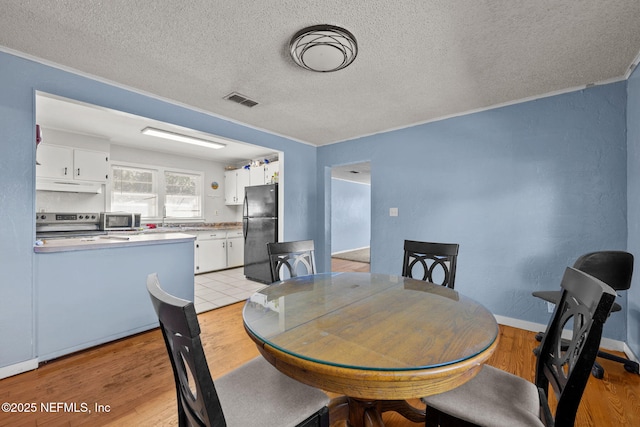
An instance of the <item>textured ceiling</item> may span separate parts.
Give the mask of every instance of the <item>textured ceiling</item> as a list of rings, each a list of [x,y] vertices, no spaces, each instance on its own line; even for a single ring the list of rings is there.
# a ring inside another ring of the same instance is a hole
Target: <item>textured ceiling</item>
[[[241,123],[315,145],[332,143],[590,84],[625,78],[640,49],[640,1],[636,0],[446,0],[436,1],[330,0],[301,2],[296,0],[194,0],[190,1],[156,0],[0,0],[0,46],[11,52],[18,52],[224,117]],[[315,73],[296,67],[288,55],[289,37],[305,26],[325,23],[341,26],[356,35],[360,49],[354,64],[335,73]],[[259,105],[251,109],[222,99],[233,90],[257,101]]]

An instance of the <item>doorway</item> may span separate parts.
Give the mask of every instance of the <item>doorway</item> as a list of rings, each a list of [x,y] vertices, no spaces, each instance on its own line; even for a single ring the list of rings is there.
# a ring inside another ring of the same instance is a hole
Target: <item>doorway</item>
[[[371,169],[370,162],[363,162],[331,167],[331,259],[332,271],[370,271],[371,213]]]

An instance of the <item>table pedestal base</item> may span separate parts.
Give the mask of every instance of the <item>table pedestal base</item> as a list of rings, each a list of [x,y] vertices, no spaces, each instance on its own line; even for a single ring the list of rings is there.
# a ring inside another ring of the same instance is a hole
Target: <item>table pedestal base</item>
[[[365,400],[341,396],[331,400],[329,406],[331,422],[342,420],[346,420],[349,427],[384,427],[384,423],[382,419],[382,412],[393,411],[398,413],[408,420],[418,423],[424,422],[425,418],[425,411],[417,408],[402,400]]]

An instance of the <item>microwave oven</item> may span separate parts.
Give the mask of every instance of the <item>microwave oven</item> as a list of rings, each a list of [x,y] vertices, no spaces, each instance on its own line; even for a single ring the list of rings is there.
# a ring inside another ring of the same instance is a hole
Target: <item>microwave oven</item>
[[[100,214],[100,229],[105,231],[120,230],[129,230],[140,227],[141,215],[137,213],[115,212],[104,212]]]

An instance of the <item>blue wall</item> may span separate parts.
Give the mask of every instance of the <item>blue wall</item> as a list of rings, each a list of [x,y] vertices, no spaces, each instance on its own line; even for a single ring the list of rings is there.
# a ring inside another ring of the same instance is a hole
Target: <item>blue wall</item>
[[[636,256],[634,275],[631,288],[627,293],[628,300],[627,323],[628,327],[627,336],[627,343],[636,356],[640,356],[640,71],[636,69],[627,82],[628,102],[627,112],[628,172],[628,250]]]
[[[606,249],[627,249],[626,203],[626,82],[620,82],[592,88],[326,146],[318,148],[319,182],[324,181],[326,190],[319,190],[319,203],[327,199],[326,170],[333,165],[371,160],[372,174],[372,272],[401,273],[403,239],[409,239],[460,243],[456,288],[487,306],[494,314],[545,324],[549,318],[545,304],[531,295],[531,291],[558,288],[565,267],[585,252]],[[626,339],[626,326],[622,316],[614,316],[607,322],[605,336],[616,339]],[[399,207],[399,217],[389,217],[390,207]],[[323,267],[329,264],[326,258],[320,261]]]
[[[164,102],[5,53],[0,52],[0,204],[0,270],[2,274],[0,285],[0,333],[4,344],[0,346],[0,368],[34,358],[35,323],[33,306],[34,266],[33,244],[35,237],[34,213],[35,209],[35,90],[41,91],[147,117],[283,151],[285,160],[283,178],[286,203],[284,209],[285,224],[284,235],[285,240],[314,237],[316,216],[316,178],[313,173],[316,163],[316,148]]]
[[[621,82],[321,147],[312,147],[0,52],[0,269],[0,333],[8,345],[0,346],[0,367],[34,358],[33,256],[35,192],[34,91],[38,90],[284,151],[285,240],[315,238],[319,271],[326,271],[330,263],[331,233],[331,166],[370,160],[373,172],[371,190],[372,272],[401,273],[403,239],[455,242],[461,243],[456,287],[500,315],[546,324],[549,317],[544,304],[530,295],[533,290],[557,288],[565,266],[571,265],[580,254],[596,249],[627,249],[640,255],[640,120],[640,77],[637,70],[628,82]],[[635,353],[640,354],[640,288],[637,275],[629,294],[628,323],[622,315],[612,316],[606,324],[605,337],[628,341]],[[627,230],[627,125],[629,153],[629,222]],[[399,217],[389,217],[389,207],[399,207]],[[620,298],[626,313],[626,295]]]
[[[331,204],[332,225],[331,232],[331,249],[332,253],[367,247],[370,245],[371,229],[371,185],[336,179],[332,179]]]

